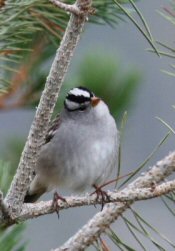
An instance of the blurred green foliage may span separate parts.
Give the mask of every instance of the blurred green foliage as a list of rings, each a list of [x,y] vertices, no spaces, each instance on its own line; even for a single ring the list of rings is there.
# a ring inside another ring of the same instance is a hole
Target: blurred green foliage
[[[0,187],[4,195],[6,193],[11,181],[15,171],[11,168],[10,163],[2,160],[0,158]]]
[[[4,165],[7,165],[6,169],[5,166],[1,172],[1,169],[0,170],[1,177],[0,180],[0,188],[3,189],[3,192],[6,193],[12,179],[12,178],[14,175],[19,162],[20,156],[24,146],[24,139],[22,138],[13,137],[13,138],[7,140],[5,147],[2,151],[2,153],[0,156],[1,160],[3,157],[4,163]],[[5,182],[5,190],[2,184]],[[8,148],[8,152],[7,150]],[[0,167],[1,168],[1,164]],[[5,178],[4,176],[5,174]],[[2,175],[1,173],[2,172]]]
[[[115,118],[120,119],[124,111],[130,109],[133,103],[135,94],[137,90],[138,85],[141,80],[141,73],[132,66],[128,69],[124,69],[118,58],[108,53],[94,51],[87,54],[77,68],[77,71],[69,76],[69,78],[63,86],[56,110],[60,110],[65,96],[67,91],[71,88],[77,86],[85,86],[89,88],[98,96],[103,97],[104,101],[108,103],[110,109]]]
[[[25,244],[22,240],[21,242],[22,236],[22,234],[25,228],[25,224],[20,224],[11,227],[7,229],[2,228],[1,230],[0,228],[0,250],[5,251],[24,251],[26,246],[26,242]],[[3,191],[4,195],[7,191],[9,187],[13,176],[15,172],[15,170],[9,162],[4,161],[0,159],[0,189]],[[11,153],[14,154],[13,150]]]
[[[79,76],[80,80],[79,82],[86,85],[101,97],[107,102],[114,116],[118,116],[122,114],[126,108],[128,111],[128,109],[132,99],[134,98],[134,94],[138,85],[140,78],[140,73],[133,68],[133,67],[129,70],[124,70],[124,67],[119,63],[119,59],[112,55],[105,54],[98,52],[100,53],[93,53],[88,55],[85,60],[83,64],[81,64],[78,76]]]
[[[26,243],[18,244],[21,243],[22,234],[25,228],[25,226],[24,224],[20,224],[9,228],[8,230],[0,229],[0,250],[5,251],[22,251],[26,250]]]

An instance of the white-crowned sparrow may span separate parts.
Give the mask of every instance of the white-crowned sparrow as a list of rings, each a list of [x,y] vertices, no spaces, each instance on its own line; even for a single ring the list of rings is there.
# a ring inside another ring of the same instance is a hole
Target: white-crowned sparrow
[[[115,121],[111,115],[107,106],[104,102],[85,87],[78,87],[70,90],[67,95],[64,102],[64,107],[60,114],[53,122],[47,134],[45,143],[42,147],[36,165],[36,173],[25,198],[25,202],[34,202],[44,193],[58,187],[65,187],[77,191],[84,191],[87,187],[98,186],[104,183],[110,175],[113,169],[117,167],[117,156],[119,140],[118,137],[118,133]]]

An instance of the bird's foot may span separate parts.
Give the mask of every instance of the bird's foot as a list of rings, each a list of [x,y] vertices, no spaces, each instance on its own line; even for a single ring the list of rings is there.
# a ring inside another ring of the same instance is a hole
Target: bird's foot
[[[60,200],[65,203],[67,203],[66,199],[58,194],[57,192],[54,192],[53,198],[52,205],[56,212],[58,216],[59,219],[59,212],[60,208],[58,202],[58,200]]]
[[[102,188],[100,185],[99,187],[95,185],[93,185],[93,186],[95,190],[95,191],[90,194],[92,195],[96,193],[97,197],[96,198],[96,202],[98,202],[98,201],[101,197],[101,210],[103,210],[104,205],[107,201],[108,204],[111,200],[110,201],[110,196],[108,195],[106,191],[102,190]]]

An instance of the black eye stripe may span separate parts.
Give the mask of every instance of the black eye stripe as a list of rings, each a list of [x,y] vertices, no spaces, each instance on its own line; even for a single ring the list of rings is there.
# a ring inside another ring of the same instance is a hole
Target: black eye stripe
[[[72,89],[68,92],[66,97],[64,103],[65,108],[69,111],[81,111],[85,110],[90,106],[91,98],[95,96],[93,92],[92,92],[88,89],[85,87],[77,87]]]
[[[80,103],[79,104],[92,100],[91,99],[90,97],[86,97],[82,95],[80,95],[76,96],[72,94],[68,94],[66,98],[66,99],[76,103]]]

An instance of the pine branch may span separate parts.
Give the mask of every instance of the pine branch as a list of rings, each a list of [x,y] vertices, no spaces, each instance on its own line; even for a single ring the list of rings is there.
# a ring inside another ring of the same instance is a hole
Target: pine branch
[[[69,22],[62,41],[58,49],[49,74],[47,78],[45,88],[42,94],[36,113],[35,117],[30,130],[28,138],[23,151],[17,171],[10,188],[6,197],[6,202],[10,208],[11,214],[14,216],[20,213],[23,202],[24,197],[28,188],[30,182],[30,178],[34,169],[39,150],[42,144],[53,110],[59,94],[60,89],[69,65],[71,59],[86,20],[91,3],[91,0],[77,0],[75,4],[82,12],[81,16],[79,16],[72,14],[70,18]]]
[[[110,197],[110,202],[117,202],[117,204],[112,204],[116,211],[115,218],[111,218],[111,223],[118,217],[121,212],[126,210],[131,203],[141,200],[145,200],[163,195],[175,190],[175,180],[165,182],[159,185],[160,182],[170,175],[175,171],[175,151],[166,157],[162,160],[158,162],[155,166],[151,167],[150,170],[143,175],[139,177],[125,188],[120,191],[108,191],[107,193]],[[29,204],[23,204],[20,214],[15,217],[10,221],[6,219],[1,219],[1,224],[6,225],[10,225],[19,222],[38,217],[46,214],[50,214],[55,212],[55,208],[53,206],[53,201],[33,203]],[[58,200],[59,209],[61,210],[73,207],[78,207],[88,205],[101,204],[102,200],[99,198],[97,202],[96,195],[87,195],[82,197],[72,196],[66,198],[66,203]],[[110,205],[105,213],[108,214],[108,210],[110,213]],[[109,201],[106,201],[107,204]]]
[[[59,8],[71,13],[72,13],[76,15],[80,15],[81,13],[80,9],[74,4],[70,5],[70,4],[61,3],[63,2],[56,0],[51,0],[49,1],[55,5],[55,6],[59,7]]]
[[[141,188],[127,189],[129,188],[116,192],[115,190],[114,192],[108,191],[107,194],[109,196],[110,200],[110,202],[130,202],[150,199],[153,198],[159,197],[175,190],[175,180],[173,180],[160,184],[162,185],[155,185],[151,187],[147,188]],[[16,221],[25,221],[29,219],[35,218],[46,214],[50,214],[55,212],[55,210],[53,206],[53,202],[51,199],[51,201],[27,204],[24,205],[20,214],[15,220]],[[76,197],[70,196],[72,197],[65,197],[66,201],[67,202],[58,201],[59,210],[67,209],[70,208],[83,206],[90,205],[97,205],[97,204],[101,205],[102,201],[100,197],[97,202],[96,198],[96,195],[91,196],[87,195],[86,196],[80,197],[74,196]],[[109,203],[109,201],[106,201],[106,203]]]
[[[123,203],[121,202],[107,204],[104,208],[103,211],[98,213],[85,225],[61,247],[54,250],[55,251],[72,250],[82,250],[94,242],[100,235],[102,233],[124,212],[127,210],[134,201],[132,201]],[[122,193],[126,193],[129,189],[131,191],[135,189],[150,187],[154,188],[155,183],[159,183],[175,171],[175,151],[160,161],[154,166],[146,173],[139,177],[124,189]]]

